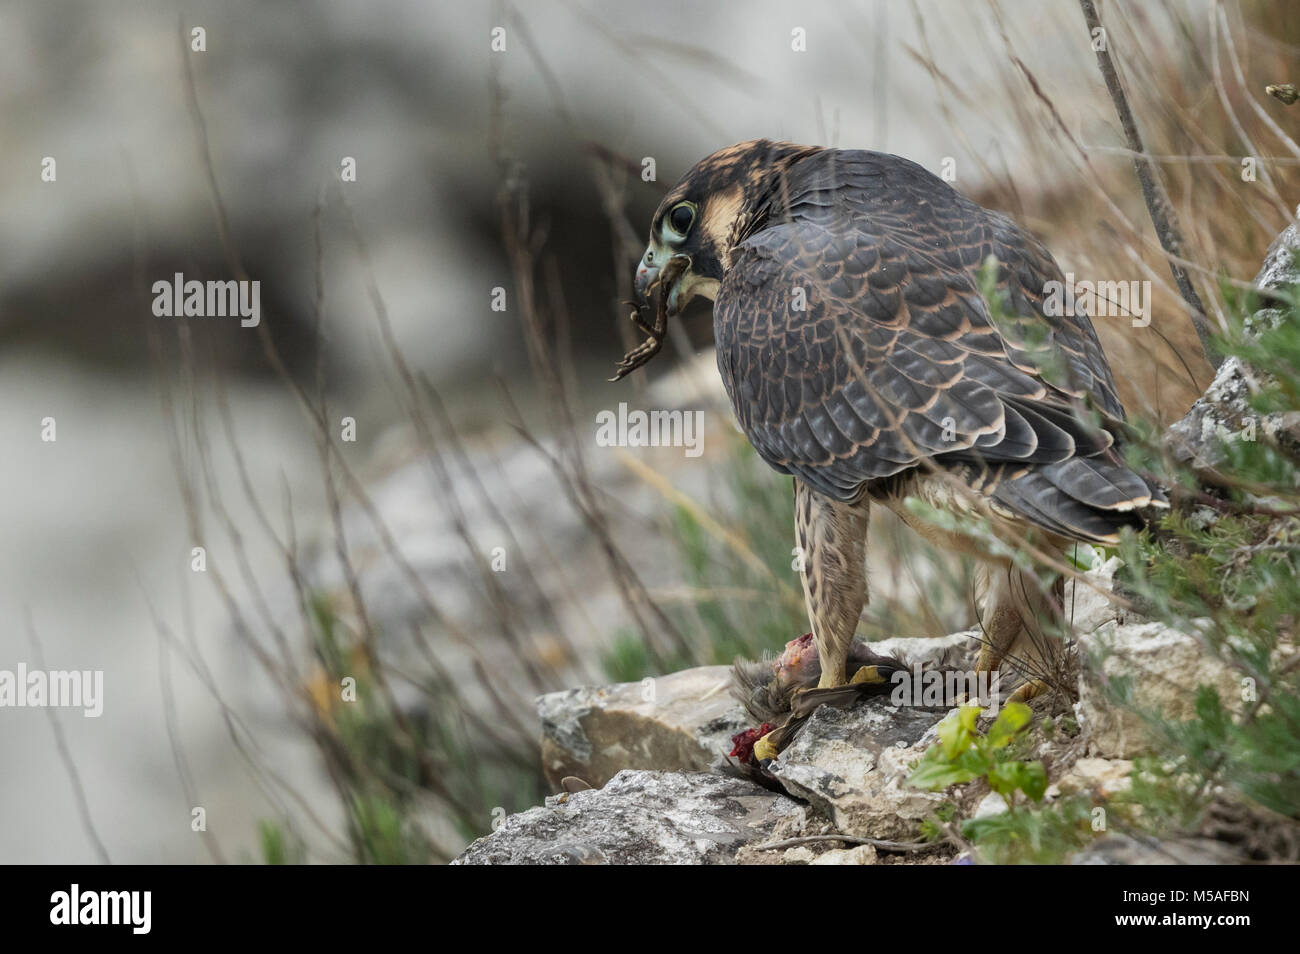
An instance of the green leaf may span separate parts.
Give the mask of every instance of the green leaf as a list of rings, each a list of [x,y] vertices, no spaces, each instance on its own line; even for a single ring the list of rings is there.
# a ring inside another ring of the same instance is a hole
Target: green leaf
[[[1019,785],[1022,791],[1032,800],[1036,802],[1041,801],[1044,796],[1048,783],[1047,773],[1042,763],[1038,761],[1019,763],[1022,767]]]
[[[955,715],[949,715],[940,722],[937,729],[940,750],[944,759],[948,761],[954,760],[960,752],[969,747],[970,740],[969,733],[963,731],[959,721]]]
[[[956,713],[950,714],[938,725],[937,732],[944,757],[949,761],[953,761],[963,752],[969,749],[973,741],[977,738],[976,721],[980,710],[978,706],[971,705],[959,708]]]
[[[988,782],[992,790],[1010,802],[1010,797],[1019,787],[1020,777],[1018,769],[1021,763],[1013,762],[1004,762],[993,765],[988,774]]]
[[[1040,801],[1047,787],[1047,775],[1041,762],[1022,762],[1014,761],[998,763],[992,766],[988,773],[988,780],[991,788],[1009,801],[1012,794],[1017,790],[1023,791],[1032,801]]]
[[[958,708],[958,717],[961,727],[969,732],[974,733],[976,729],[978,716],[981,710],[980,706],[973,704],[968,704]]]
[[[954,784],[961,784],[982,776],[989,766],[975,751],[968,750],[960,754],[956,760],[947,761],[939,754],[936,748],[927,751],[907,780],[908,784],[914,787],[932,791],[944,789]]]
[[[1004,706],[987,736],[989,746],[993,749],[1001,749],[1010,743],[1032,720],[1032,710],[1025,704],[1012,702]]]
[[[1014,816],[999,814],[978,819],[970,819],[963,821],[960,825],[960,830],[963,836],[972,841],[978,843],[997,836],[1013,836],[1018,834],[1017,824],[1019,820]]]

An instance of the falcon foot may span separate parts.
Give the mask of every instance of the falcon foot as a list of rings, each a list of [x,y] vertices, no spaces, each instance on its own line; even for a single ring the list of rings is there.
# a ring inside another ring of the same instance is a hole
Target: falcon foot
[[[996,695],[996,683],[992,677],[1001,670],[1004,655],[986,643],[980,651],[975,668],[980,686],[992,686]],[[1007,701],[1024,703],[1052,691],[1052,686],[1043,678],[1031,678],[1020,685],[1008,697]]]
[[[1019,686],[1009,697],[1008,702],[1016,702],[1025,703],[1034,698],[1050,691],[1050,687],[1043,679],[1032,679]]]
[[[753,662],[738,660],[733,668],[732,693],[746,708],[760,727],[737,735],[731,755],[745,764],[751,762],[758,765],[777,756],[799,732],[808,718],[822,705],[846,707],[865,697],[886,694],[893,688],[892,673],[908,667],[903,661],[874,653],[862,642],[853,643],[840,686],[818,688],[821,673],[818,653],[810,633],[789,642],[779,658]]]
[[[644,305],[634,304],[636,310],[631,313],[630,318],[635,326],[647,336],[641,344],[627,353],[617,365],[615,375],[609,381],[617,381],[651,361],[661,350],[667,331],[667,323],[669,316],[670,296],[661,291],[658,296],[653,322],[646,322],[642,316]],[[686,266],[686,260],[676,256],[665,265],[655,286],[665,289],[679,277]]]
[[[635,311],[631,317],[637,327],[649,336],[640,345],[627,353],[617,365],[615,375],[609,381],[617,381],[646,364],[656,356],[662,348],[663,340],[666,333],[666,321],[657,319],[653,325],[647,325]]]
[[[887,681],[886,676],[881,673],[881,667],[877,665],[865,665],[860,667],[849,681],[849,685],[875,685],[883,683]]]

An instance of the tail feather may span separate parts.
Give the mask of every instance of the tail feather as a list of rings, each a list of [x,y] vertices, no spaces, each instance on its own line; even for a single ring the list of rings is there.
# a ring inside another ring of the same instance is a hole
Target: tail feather
[[[1040,473],[1053,485],[1072,498],[1097,509],[1122,511],[1140,508],[1151,504],[1151,490],[1145,481],[1126,467],[1098,457],[1089,458],[1079,457],[1040,469]]]
[[[995,486],[992,496],[995,501],[1044,529],[1070,539],[1112,545],[1118,542],[1119,531],[1126,526],[1137,528],[1144,524],[1139,511],[1148,507],[1168,506],[1162,493],[1123,465],[1100,456],[1078,458],[1037,468]]]

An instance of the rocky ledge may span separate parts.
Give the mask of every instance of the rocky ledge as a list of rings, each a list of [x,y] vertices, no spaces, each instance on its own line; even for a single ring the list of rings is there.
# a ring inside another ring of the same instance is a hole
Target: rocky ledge
[[[764,786],[738,776],[729,755],[733,737],[753,721],[730,695],[728,667],[690,669],[654,680],[552,693],[538,699],[544,768],[557,793],[543,805],[506,818],[493,833],[476,841],[457,859],[457,864],[625,864],[945,863],[957,859],[953,846],[919,842],[920,825],[943,803],[956,801],[966,815],[1002,811],[1000,799],[975,783],[935,794],[905,784],[915,762],[937,738],[937,726],[950,709],[892,705],[887,694],[865,698],[846,708],[823,706],[811,715],[794,741],[768,766]],[[1154,708],[1175,715],[1187,709],[1197,684],[1212,683],[1228,698],[1237,687],[1194,638],[1149,621],[1126,618],[1091,586],[1079,586],[1073,599],[1079,654],[1107,660],[1081,680],[1079,702],[1069,709],[1038,702],[1037,714],[1060,728],[1039,744],[1031,757],[1044,761],[1054,782],[1047,799],[1083,789],[1109,795],[1126,787],[1132,758],[1152,749],[1141,720],[1119,714],[1105,700],[1105,681],[1121,668],[1132,692]],[[979,635],[966,632],[938,638],[895,639],[873,644],[873,649],[917,662],[972,666]],[[1132,840],[1110,846],[1108,838],[1079,855],[1077,863],[1156,863],[1173,849]],[[1108,588],[1119,562],[1113,559],[1088,575],[1100,589]],[[1181,846],[1181,855],[1201,857],[1192,847]]]

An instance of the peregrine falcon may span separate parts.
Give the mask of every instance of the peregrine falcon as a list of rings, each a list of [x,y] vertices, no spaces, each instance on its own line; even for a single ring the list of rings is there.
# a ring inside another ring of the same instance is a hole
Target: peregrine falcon
[[[700,161],[667,193],[652,219],[649,245],[635,275],[638,297],[658,291],[659,315],[653,326],[633,316],[650,338],[620,364],[620,377],[657,352],[665,321],[698,295],[712,300],[717,364],[738,423],[757,452],[771,467],[794,478],[796,544],[801,555],[803,589],[821,668],[819,689],[845,685],[850,645],[868,596],[865,564],[870,506],[879,503],[939,546],[983,558],[987,572],[979,672],[995,672],[1005,660],[1045,666],[1041,623],[1060,614],[1061,579],[1046,591],[1006,553],[1028,546],[1064,548],[1073,541],[1115,543],[1121,526],[1140,526],[1139,509],[1164,503],[1159,490],[1128,467],[1116,447],[1124,416],[1106,358],[1086,314],[1056,314],[1047,289],[1066,279],[1046,248],[1002,213],[984,209],[912,161],[891,155],[757,140],[728,147]],[[904,502],[909,498],[982,519],[1006,548],[974,544],[971,536],[922,518]],[[1039,669],[1015,694],[1024,700],[1046,688]]]

